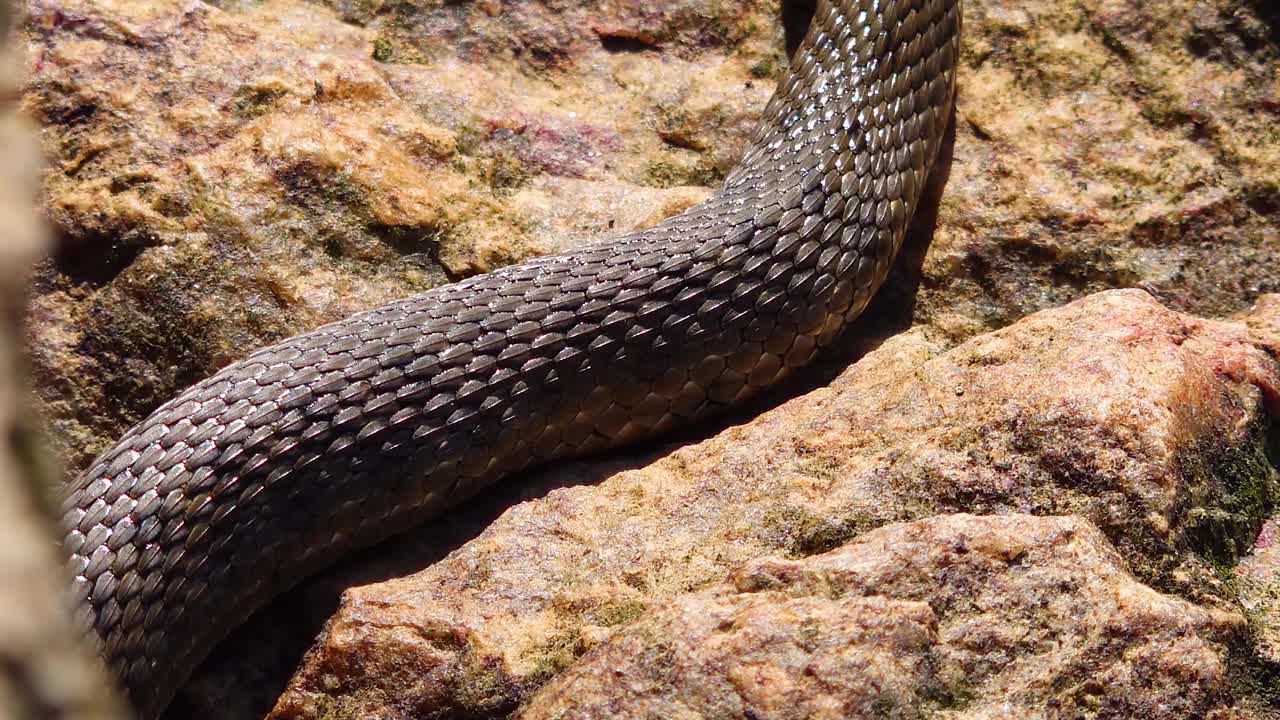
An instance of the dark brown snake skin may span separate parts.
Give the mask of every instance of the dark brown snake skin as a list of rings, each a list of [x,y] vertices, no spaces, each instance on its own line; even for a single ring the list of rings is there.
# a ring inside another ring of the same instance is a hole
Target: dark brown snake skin
[[[342,555],[423,522],[498,480],[531,465],[627,443],[730,406],[804,365],[862,311],[887,274],[938,149],[952,102],[960,23],[959,0],[823,0],[741,163],[708,201],[651,229],[485,274],[331,324],[257,352],[169,401],[126,435],[73,484],[65,516],[66,539],[78,590],[104,652],[143,719],[154,718],[228,630],[277,594]]]

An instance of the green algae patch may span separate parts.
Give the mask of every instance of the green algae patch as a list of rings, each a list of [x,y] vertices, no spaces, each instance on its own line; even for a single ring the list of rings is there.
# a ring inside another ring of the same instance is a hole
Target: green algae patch
[[[864,516],[841,517],[818,515],[804,508],[796,506],[785,506],[768,511],[759,523],[759,532],[766,541],[784,548],[790,557],[806,557],[823,553],[841,546],[856,536],[880,526],[883,522]]]
[[[683,186],[710,187],[716,185],[724,179],[725,173],[717,167],[710,159],[686,150],[678,150],[674,152],[661,154],[647,165],[642,181],[645,185],[664,188]]]
[[[379,37],[374,42],[371,57],[376,61],[383,63],[389,63],[393,61],[395,56],[394,47],[389,40]]]
[[[362,708],[369,704],[380,704],[385,702],[385,693],[378,689],[372,689],[367,693],[354,696],[340,696],[336,697],[324,696],[317,697],[312,711],[316,720],[360,720],[365,717]]]
[[[621,600],[602,603],[589,614],[589,618],[594,624],[604,627],[615,627],[629,624],[642,616],[649,606],[645,603],[637,600]]]
[[[1244,708],[1260,713],[1260,717],[1271,717],[1263,713],[1280,708],[1280,663],[1265,657],[1257,651],[1256,639],[1251,631],[1247,637],[1230,643],[1225,653],[1228,674],[1232,690]]]
[[[270,86],[246,86],[237,91],[233,99],[231,110],[236,117],[247,120],[258,118],[270,112],[277,101],[287,95],[288,91],[282,87],[272,85]]]
[[[519,684],[512,678],[499,658],[487,657],[485,658],[469,658],[456,680],[453,697],[460,711],[468,717],[497,717],[509,712],[514,704]]]
[[[533,175],[527,166],[514,153],[504,150],[500,150],[487,159],[483,167],[483,178],[496,195],[511,195],[527,184]]]
[[[533,686],[540,685],[570,666],[589,649],[589,644],[577,627],[551,637],[545,642],[537,646],[524,658],[531,668],[525,677],[526,684]]]
[[[1254,423],[1241,442],[1225,444],[1218,438],[1206,438],[1181,457],[1182,471],[1196,491],[1182,521],[1182,535],[1188,546],[1216,567],[1230,567],[1248,551],[1261,525],[1280,505],[1280,475],[1268,454],[1267,446],[1269,423],[1264,419]]]

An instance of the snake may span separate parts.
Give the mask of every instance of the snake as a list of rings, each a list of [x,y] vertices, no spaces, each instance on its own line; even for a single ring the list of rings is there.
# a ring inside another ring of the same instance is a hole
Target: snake
[[[62,522],[80,618],[140,719],[154,720],[228,631],[275,596],[351,552],[430,521],[483,490],[528,468],[634,443],[729,409],[800,370],[862,313],[887,276],[922,194],[952,112],[961,27],[960,0],[820,0],[742,158],[708,199],[654,226],[471,277],[291,337],[227,366],[156,409],[69,483]]]

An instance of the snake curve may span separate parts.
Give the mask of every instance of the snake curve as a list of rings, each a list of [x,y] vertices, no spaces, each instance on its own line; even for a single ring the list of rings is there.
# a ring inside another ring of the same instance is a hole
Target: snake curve
[[[254,353],[182,393],[128,432],[71,485],[62,523],[79,603],[105,658],[142,720],[153,720],[227,631],[274,596],[347,553],[427,521],[494,482],[531,465],[624,444],[700,418],[745,398],[802,366],[863,310],[888,273],[939,147],[953,102],[960,27],[960,0],[820,0],[809,29],[739,165],[705,202],[652,228],[484,274],[327,325]]]

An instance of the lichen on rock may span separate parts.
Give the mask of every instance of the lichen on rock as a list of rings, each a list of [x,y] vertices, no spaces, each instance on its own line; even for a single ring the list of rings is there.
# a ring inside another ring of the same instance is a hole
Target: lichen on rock
[[[528,720],[581,720],[610,717],[694,717],[711,711],[723,718],[856,718],[1127,717],[1158,718],[1225,717],[1231,701],[1223,648],[1243,623],[1239,614],[1205,608],[1158,593],[1136,581],[1103,535],[1082,519],[1018,515],[978,516],[955,514],[881,528],[827,554],[796,560],[765,558],[747,564],[724,583],[679,598],[618,634],[533,696],[518,717]]]

